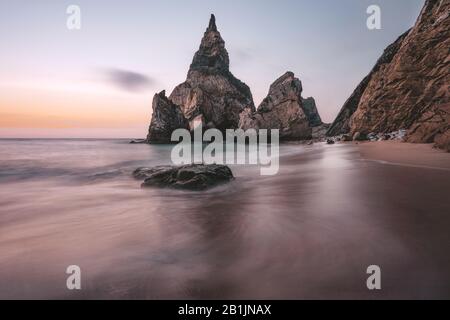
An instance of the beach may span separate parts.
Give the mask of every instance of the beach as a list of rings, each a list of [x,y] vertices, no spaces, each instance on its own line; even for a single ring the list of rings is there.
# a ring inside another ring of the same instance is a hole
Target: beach
[[[133,146],[125,140],[5,140],[0,142],[0,299],[273,299],[450,299],[450,257],[448,253],[450,241],[450,203],[447,199],[450,188],[449,154],[434,149],[429,145],[415,145],[390,142],[328,145],[320,142],[311,146],[288,144],[280,145],[280,170],[276,176],[261,176],[259,166],[231,165],[235,180],[207,191],[195,192],[141,187],[131,174],[136,167],[169,164],[171,146],[138,144]],[[366,286],[367,268],[370,264],[380,266],[382,274],[382,291],[369,291]],[[81,269],[81,290],[68,291],[66,267],[77,264]]]
[[[364,159],[376,161],[387,164],[403,166],[408,166],[420,168],[427,168],[439,170],[450,170],[450,158],[449,153],[439,149],[434,148],[429,144],[418,144],[404,143],[397,141],[378,141],[380,142],[360,143],[358,147],[361,155]]]

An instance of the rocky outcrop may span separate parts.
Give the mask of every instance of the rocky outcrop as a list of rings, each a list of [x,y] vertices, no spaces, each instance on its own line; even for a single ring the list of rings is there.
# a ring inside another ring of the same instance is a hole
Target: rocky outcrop
[[[142,187],[165,187],[178,189],[195,190],[204,190],[225,182],[231,181],[234,177],[230,168],[223,165],[218,165],[190,164],[192,165],[176,166],[159,166],[151,168],[138,168],[133,172],[133,176],[137,179],[144,180]]]
[[[317,127],[322,125],[323,123],[317,109],[315,99],[312,97],[305,98],[307,99],[302,98],[302,103],[303,109],[308,120],[310,127]]]
[[[165,91],[162,91],[154,96],[152,105],[153,111],[151,122],[146,141],[149,143],[171,143],[171,135],[173,131],[180,128],[184,129],[188,129],[189,127],[188,123],[183,114],[179,106],[176,105],[165,96]]]
[[[429,143],[434,142],[439,146],[449,149],[450,139],[450,94],[449,90],[450,76],[450,57],[449,53],[450,43],[450,0],[427,0],[423,9],[414,27],[390,46],[386,50],[370,74],[364,79],[344,106],[327,134],[331,136],[343,133],[353,134],[357,132],[361,134],[393,132],[402,129],[407,129],[406,141],[413,142]]]
[[[147,139],[132,139],[132,140],[128,142],[131,144],[143,144],[147,143]]]
[[[401,46],[405,37],[409,34],[409,30],[399,37],[395,42],[388,46],[371,71],[361,82],[344,104],[336,118],[329,129],[327,133],[328,136],[336,136],[342,134],[350,133],[350,119],[358,107],[362,97],[368,85],[374,76],[381,68],[383,66],[390,63]]]
[[[211,15],[209,25],[202,39],[199,50],[195,54],[189,69],[186,81],[175,88],[168,98],[157,94],[153,103],[154,115],[147,140],[150,143],[165,143],[170,141],[170,135],[173,130],[179,128],[186,128],[193,130],[197,124],[202,123],[205,129],[216,128],[222,131],[229,129],[279,129],[281,140],[305,140],[312,139],[314,127],[315,137],[323,135],[324,127],[313,98],[302,99],[302,85],[292,72],[288,72],[271,85],[268,96],[264,100],[256,111],[251,93],[248,86],[233,76],[229,69],[229,57],[223,40],[217,28],[214,15]]]
[[[312,127],[312,139],[316,141],[320,141],[325,139],[326,138],[326,134],[331,124],[323,123],[322,124],[318,126]]]
[[[252,95],[248,86],[233,76],[229,69],[229,58],[228,53],[225,47],[225,43],[217,29],[214,15],[211,15],[210,21],[199,48],[194,57],[188,73],[186,81],[176,87],[170,96],[170,100],[174,103],[180,106],[192,129],[196,122],[200,121],[208,128],[217,128],[223,131],[226,129],[237,129],[239,121],[239,114],[245,109],[255,110]]]
[[[270,87],[268,95],[263,101],[255,112],[249,109],[242,113],[240,119],[240,128],[244,130],[253,129],[280,129],[280,139],[285,140],[306,140],[312,138],[312,127],[317,126],[322,124],[316,108],[314,99],[310,98],[306,99],[306,109],[304,104],[305,100],[301,97],[302,89],[302,82],[291,72],[287,72],[274,82]]]

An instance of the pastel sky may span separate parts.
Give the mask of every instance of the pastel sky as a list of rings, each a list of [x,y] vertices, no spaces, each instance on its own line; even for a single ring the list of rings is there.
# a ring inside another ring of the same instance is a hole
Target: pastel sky
[[[145,137],[151,115],[151,104],[154,93],[165,89],[170,93],[175,86],[185,80],[188,67],[204,33],[211,13],[216,14],[217,24],[229,52],[233,74],[250,86],[257,106],[267,94],[270,84],[287,70],[293,71],[303,84],[303,97],[314,96],[324,122],[331,122],[356,86],[371,69],[386,46],[414,24],[425,0],[226,0],[126,0],[70,0],[10,0],[0,2],[0,38],[2,43],[0,53],[0,138],[15,137],[48,137],[135,138]],[[368,30],[366,8],[374,3],[381,7],[382,30]],[[81,7],[81,30],[71,31],[66,28],[67,8],[71,4]]]

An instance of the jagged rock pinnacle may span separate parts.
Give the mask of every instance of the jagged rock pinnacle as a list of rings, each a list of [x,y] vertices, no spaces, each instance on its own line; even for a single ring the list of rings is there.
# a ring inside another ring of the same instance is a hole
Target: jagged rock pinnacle
[[[206,128],[215,128],[224,131],[228,129],[238,128],[239,120],[239,114],[245,109],[249,109],[252,113],[255,109],[251,92],[249,87],[238,79],[233,76],[229,69],[229,57],[225,47],[225,43],[218,30],[216,24],[215,16],[212,14],[209,21],[209,24],[202,38],[199,48],[194,57],[189,69],[186,81],[175,88],[169,98],[172,102],[180,107],[192,130],[200,120]]]
[[[196,53],[190,68],[191,71],[194,70],[205,72],[219,72],[221,73],[229,71],[229,58],[227,50],[225,48],[225,43],[220,34],[217,28],[214,15],[212,13],[208,27],[202,39],[199,50]]]
[[[207,32],[210,31],[217,32],[217,28],[215,20],[215,18],[214,14],[211,14],[211,15],[208,28],[207,31]]]

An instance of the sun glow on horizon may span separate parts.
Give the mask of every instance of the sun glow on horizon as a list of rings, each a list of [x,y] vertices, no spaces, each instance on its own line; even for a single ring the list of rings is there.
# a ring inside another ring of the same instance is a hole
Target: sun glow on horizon
[[[119,133],[122,128],[127,133],[133,128],[144,128],[148,126],[151,114],[151,93],[137,95],[111,90],[102,86],[57,84],[45,83],[31,87],[26,84],[2,86],[0,88],[0,137],[12,137],[11,132],[21,132],[17,129],[39,129],[44,132],[48,129],[72,129],[96,129],[107,128]],[[52,130],[47,130],[50,134]],[[144,130],[141,135],[145,134]]]

